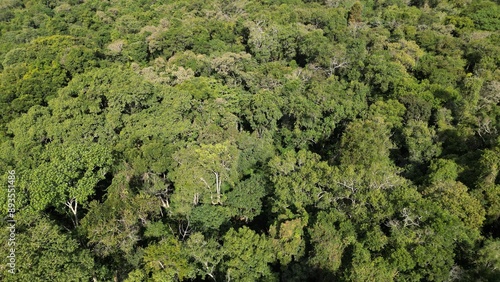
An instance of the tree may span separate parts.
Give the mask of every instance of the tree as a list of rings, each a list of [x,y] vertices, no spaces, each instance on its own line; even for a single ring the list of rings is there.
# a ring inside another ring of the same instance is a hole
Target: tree
[[[455,254],[453,248],[459,244],[463,246],[470,244],[470,237],[466,234],[467,230],[457,216],[452,214],[429,199],[422,199],[414,198],[415,205],[410,205],[406,210],[402,209],[398,215],[387,223],[391,230],[391,235],[392,239],[389,243],[390,247],[403,248],[406,250],[397,251],[401,257],[392,257],[393,263],[401,265],[406,269],[399,274],[402,279],[425,279],[431,281],[441,281],[448,278],[454,262],[454,258]],[[407,251],[411,256],[405,255]],[[399,261],[400,258],[405,261]]]
[[[440,181],[426,188],[423,192],[424,195],[432,199],[433,201],[442,205],[443,209],[448,211],[462,220],[467,228],[471,231],[478,233],[480,227],[485,219],[485,212],[479,201],[469,194],[466,186],[459,182],[449,181]]]
[[[363,10],[362,4],[358,1],[354,3],[349,12],[349,22],[350,24],[354,24],[362,21],[362,8]]]
[[[3,266],[0,270],[0,278],[5,281],[45,281],[49,280],[64,281],[78,281],[96,279],[95,272],[97,267],[92,256],[87,249],[83,249],[78,241],[73,238],[59,226],[45,215],[30,214],[30,212],[16,213],[15,236],[15,245],[8,247],[7,244],[2,244],[2,253],[9,254],[11,248],[15,248],[15,264],[16,274],[8,273],[9,267]],[[8,242],[8,232],[2,232],[0,236],[4,242]],[[2,224],[4,230],[6,226]]]
[[[271,175],[270,179],[273,183],[275,188],[276,203],[274,205],[274,209],[279,213],[290,216],[289,214],[307,215],[306,211],[309,207],[321,205],[321,203],[326,204],[328,200],[325,199],[331,198],[329,187],[330,182],[328,178],[332,171],[326,162],[321,162],[319,155],[303,150],[296,153],[290,150],[285,152],[283,156],[277,156],[271,159],[269,164]]]
[[[339,159],[341,171],[345,171],[346,176],[353,177],[362,181],[361,187],[351,187],[356,190],[359,188],[375,190],[392,188],[402,183],[402,179],[397,174],[399,170],[393,163],[390,157],[390,149],[393,148],[393,144],[389,137],[390,135],[388,128],[384,121],[380,119],[373,119],[375,120],[357,121],[353,122],[347,127],[346,132],[342,138],[340,146],[340,155]],[[344,181],[342,185],[350,186]]]
[[[499,152],[499,147],[498,145],[493,148],[488,150],[484,150],[479,160],[479,165],[478,170],[480,173],[476,186],[476,190],[471,192],[475,197],[481,201],[482,205],[486,209],[487,222],[490,223],[497,221],[500,216],[500,207],[498,199],[500,199],[500,184],[497,183],[498,179],[500,163]]]
[[[177,212],[183,214],[189,214],[189,210],[193,207],[201,203],[216,205],[223,204],[225,201],[223,184],[233,186],[238,176],[235,164],[237,163],[239,151],[229,140],[222,143],[197,146],[193,148],[187,148],[179,150],[174,157],[178,164],[176,168],[169,174],[170,179],[174,182],[175,190],[172,196],[172,203],[179,206]]]
[[[403,134],[406,142],[406,146],[409,151],[409,160],[412,162],[422,163],[430,161],[434,157],[438,156],[441,150],[439,145],[436,141],[437,137],[435,132],[433,129],[429,129],[425,123],[420,121],[412,121],[414,120],[408,122],[406,126],[403,130]]]
[[[188,261],[188,255],[182,250],[182,246],[174,237],[169,237],[162,240],[158,243],[149,245],[145,250],[143,259],[144,267],[144,272],[147,277],[151,277],[150,281],[171,281],[182,280],[186,278],[193,278],[194,272]]]
[[[233,280],[242,281],[254,281],[259,279],[274,280],[269,264],[274,262],[275,258],[268,240],[264,235],[259,235],[247,227],[243,227],[237,230],[231,229],[224,236],[223,250],[225,259],[223,265],[223,269],[225,273],[225,279],[229,281]]]
[[[486,30],[497,30],[500,26],[500,19],[498,16],[498,10],[499,12],[498,4],[496,4],[491,1],[480,1],[468,7],[467,12],[469,16],[474,22],[478,28]]]
[[[191,258],[195,262],[197,275],[200,275],[204,280],[206,276],[211,278],[213,281],[217,281],[218,268],[222,261],[222,246],[215,240],[211,238],[206,239],[201,233],[193,233],[189,238],[186,243],[186,248]]]
[[[493,281],[500,277],[499,267],[500,261],[498,255],[500,251],[500,245],[498,240],[490,239],[485,241],[484,246],[478,251],[479,258],[476,263],[477,263],[479,273],[476,273],[483,277],[488,281]]]
[[[305,249],[304,228],[307,223],[307,219],[301,218],[294,219],[280,222],[277,222],[271,226],[269,232],[271,244],[272,244],[276,257],[283,269],[293,262],[299,261],[305,255]]]
[[[249,31],[248,44],[252,53],[256,58],[260,62],[266,62],[275,60],[279,58],[279,52],[278,29],[276,26],[265,26],[264,22],[260,21],[256,22],[248,22],[246,26]]]
[[[369,251],[365,249],[360,243],[354,245],[353,252],[352,263],[353,265],[350,272],[347,272],[346,279],[357,281],[394,281],[397,275],[397,270],[381,257],[372,257]]]
[[[276,0],[254,1],[240,0],[114,1],[4,0],[0,2],[0,165],[6,189],[0,189],[0,215],[9,216],[15,202],[20,260],[18,276],[7,276],[5,265],[0,266],[0,280],[123,281],[383,281],[497,281],[495,271],[500,210],[499,142],[500,108],[500,47],[498,1],[374,0]],[[82,260],[81,266],[68,260]]]
[[[130,186],[130,182],[131,178],[130,171],[120,171],[114,176],[111,185],[105,189],[107,193],[104,202],[93,201],[89,204],[87,213],[82,220],[80,231],[87,237],[89,244],[98,256],[106,257],[121,252],[127,254],[132,252],[139,238],[139,230],[141,226],[146,225],[149,216],[160,213],[158,199],[141,193],[135,195]]]
[[[436,159],[432,160],[429,166],[429,172],[428,179],[429,183],[437,183],[445,181],[454,181],[457,179],[460,168],[457,163],[452,160],[444,159]]]
[[[280,121],[284,141],[286,146],[292,146],[304,149],[306,145],[313,145],[324,140],[328,140],[337,126],[343,122],[353,119],[364,110],[368,107],[366,99],[368,87],[362,83],[356,82],[349,83],[336,77],[332,76],[323,81],[311,81],[311,85],[308,89],[304,89],[304,85],[300,80],[296,79],[288,81],[284,86],[282,90],[283,99],[283,116]]]
[[[385,123],[390,127],[395,128],[401,128],[403,125],[403,116],[406,110],[403,104],[402,104],[396,100],[389,100],[387,101],[377,101],[370,106],[367,118],[374,120],[378,118],[383,118]]]
[[[35,105],[46,104],[50,98],[54,97],[58,89],[65,86],[71,77],[97,64],[96,53],[94,48],[91,43],[86,46],[86,42],[70,36],[54,35],[35,39],[24,47],[11,50],[5,55],[4,66],[6,68],[0,75],[1,84],[0,91],[5,94],[1,97],[0,104],[5,112],[13,112],[3,117],[5,123],[21,113],[27,112],[30,107]]]
[[[356,231],[351,221],[349,221],[345,214],[333,211],[328,213],[323,211],[318,214],[318,218],[314,225],[308,228],[313,248],[313,253],[309,258],[310,265],[322,273],[333,275],[337,274],[342,263],[342,258],[347,254],[344,254],[347,248],[356,242]],[[325,281],[329,278],[328,275],[322,277],[320,273],[318,279]]]
[[[51,150],[47,150],[42,156],[43,162],[20,184],[26,187],[30,194],[30,206],[39,211],[46,209],[48,207],[54,207],[61,213],[66,206],[70,211],[75,225],[78,225],[78,207],[87,202],[89,197],[95,193],[95,187],[98,182],[104,178],[112,163],[112,156],[108,149],[102,146],[95,144],[73,144],[65,148],[60,148],[56,147]]]
[[[253,174],[248,179],[238,182],[233,189],[227,193],[227,198],[226,205],[231,209],[231,213],[237,218],[246,222],[251,221],[262,212],[262,198],[267,194],[266,187],[268,183],[262,174]]]
[[[267,90],[262,90],[251,96],[248,100],[243,100],[244,106],[244,114],[253,129],[257,131],[259,135],[263,135],[265,130],[275,131],[278,121],[283,115],[280,107],[283,102],[280,96],[276,95],[275,92]]]
[[[140,230],[145,227],[149,226],[149,222],[160,214],[160,203],[159,199],[143,192],[138,192],[134,191],[132,181],[133,172],[129,169],[116,172],[109,187],[106,187],[106,195],[102,202],[95,200],[91,202],[87,207],[88,211],[82,220],[78,230],[81,235],[85,236],[87,244],[87,248],[91,250],[97,258],[112,262],[106,265],[113,274],[114,279],[124,279],[130,271],[139,267],[142,255],[142,248],[138,246],[139,241],[143,239]],[[164,233],[161,235],[166,235],[169,233]]]

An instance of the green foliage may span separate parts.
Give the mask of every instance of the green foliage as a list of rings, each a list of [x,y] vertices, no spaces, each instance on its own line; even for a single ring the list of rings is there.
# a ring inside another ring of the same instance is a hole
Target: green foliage
[[[218,268],[221,263],[223,256],[222,246],[214,239],[207,239],[200,233],[193,233],[190,237],[186,243],[186,249],[188,253],[192,260],[194,260],[196,267],[196,273],[203,278],[209,277],[215,281],[217,273]]]
[[[478,200],[470,196],[465,185],[459,182],[446,181],[444,182],[437,183],[427,188],[423,192],[423,194],[431,198],[436,202],[444,206],[446,210],[460,218],[468,228],[473,231],[483,224],[485,213]]]
[[[498,270],[499,262],[500,245],[498,240],[488,239],[485,243],[483,247],[478,251],[479,258],[477,261],[479,271],[480,271],[486,274],[485,276],[488,281],[493,281],[499,278],[500,274]]]
[[[253,281],[261,279],[272,280],[273,275],[269,266],[270,263],[274,262],[274,255],[272,251],[270,243],[265,236],[257,234],[246,226],[236,231],[233,229],[229,230],[224,237],[223,251],[227,260],[224,261],[224,266],[226,279],[242,281]]]
[[[199,147],[182,149],[174,155],[174,159],[177,161],[178,165],[170,174],[170,178],[178,187],[172,196],[172,201],[175,208],[175,213],[184,214],[189,214],[192,208],[200,203],[206,204],[219,205],[224,203],[226,199],[225,193],[227,185],[232,186],[238,177],[236,167],[239,152],[235,146],[228,141],[213,145],[211,144],[207,145],[203,144]]]
[[[59,208],[69,199],[74,199],[79,202],[85,202],[89,196],[93,194],[93,189],[99,180],[103,179],[112,161],[111,153],[105,148],[98,145],[75,145],[43,154],[42,157],[45,161],[32,171],[32,175],[27,179],[26,184],[32,200],[31,206],[37,209],[42,210],[50,205]]]
[[[271,172],[271,180],[275,187],[275,193],[278,202],[276,205],[282,213],[290,210],[294,213],[304,214],[306,207],[319,204],[323,197],[328,184],[328,177],[331,173],[331,169],[326,162],[320,162],[319,156],[307,151],[302,150],[297,153],[291,151],[287,151],[282,158],[276,157],[272,159],[269,164]]]
[[[371,105],[369,109],[368,118],[371,119],[380,118],[380,117],[384,118],[384,122],[388,124],[390,127],[394,127],[398,128],[402,127],[403,123],[403,116],[405,112],[405,108],[402,104],[397,101],[393,100],[388,100],[387,102],[383,101],[378,101]]]
[[[352,123],[346,128],[346,132],[342,138],[341,145],[341,151],[340,162],[344,165],[353,165],[365,168],[371,167],[377,163],[383,163],[387,164],[390,162],[389,155],[389,150],[394,146],[389,138],[389,131],[386,124],[382,120],[376,119],[377,120],[357,121]]]
[[[359,2],[355,2],[353,6],[351,8],[349,12],[349,21],[350,23],[354,23],[361,22],[362,20],[362,6],[361,2],[357,1]]]
[[[230,1],[224,0],[122,1],[51,1],[0,0],[0,169],[5,189],[0,189],[0,214],[8,218],[15,199],[18,263],[16,276],[10,275],[3,263],[0,270],[1,281],[230,281],[498,281],[498,231],[500,211],[500,103],[500,7],[498,1],[379,0],[375,1],[301,0]]]
[[[356,236],[354,227],[349,221],[345,221],[345,215],[339,213],[331,212],[330,213],[320,212],[316,223],[311,227],[310,232],[311,240],[314,246],[314,255],[311,256],[310,260],[310,264],[327,272],[335,273],[341,266],[342,262],[342,258],[347,247],[356,242]],[[329,279],[326,277],[321,278],[324,280]]]
[[[433,183],[451,180],[453,181],[457,179],[460,167],[453,160],[441,159],[436,159],[431,162],[429,166],[429,172],[428,174],[429,178],[429,182]]]
[[[193,275],[193,271],[188,263],[187,255],[182,251],[180,243],[175,239],[171,237],[165,239],[156,244],[152,244],[145,249],[143,261],[144,265],[144,272],[147,277],[152,277],[147,281],[171,281],[182,280]]]
[[[11,254],[10,248],[15,249],[15,261],[16,269],[14,274],[8,272],[9,267],[2,267],[0,274],[0,278],[5,281],[45,281],[49,280],[62,281],[76,281],[89,280],[95,277],[94,272],[96,265],[88,249],[82,249],[79,242],[54,222],[43,215],[36,215],[36,216],[25,214],[15,225],[15,245],[7,246],[7,244],[2,244],[2,254]],[[8,242],[8,236],[11,232],[2,232],[1,237],[4,242]],[[7,225],[2,224],[2,229],[6,230]]]
[[[81,221],[80,232],[85,235],[92,250],[97,256],[104,257],[108,257],[120,254],[130,255],[134,250],[139,239],[139,231],[142,225],[146,223],[149,216],[157,213],[159,206],[158,200],[143,194],[134,195],[129,182],[127,173],[121,173],[114,176],[111,184],[107,189],[106,199],[102,204],[97,201],[92,201],[88,206],[88,212]],[[158,236],[151,228],[147,231],[148,236],[154,237]]]
[[[500,28],[500,18],[498,15],[500,11],[497,3],[490,1],[478,1],[470,6],[467,10],[470,16],[469,16],[474,22],[476,26],[480,29],[492,31],[498,31]]]
[[[307,221],[301,218],[285,221],[271,226],[269,231],[271,238],[271,244],[273,245],[276,256],[282,266],[286,266],[294,260],[298,260],[304,255],[305,247],[304,233],[303,229],[307,222]]]
[[[247,221],[251,221],[262,212],[262,199],[266,194],[266,188],[267,182],[262,175],[254,174],[248,179],[242,181],[237,184],[232,191],[228,192],[226,205],[231,209],[231,213],[238,218]]]
[[[406,143],[410,155],[408,159],[413,162],[417,162],[421,163],[429,161],[440,154],[440,148],[438,143],[437,145],[435,140],[437,139],[434,130],[428,128],[426,124],[420,121],[412,121],[414,120],[408,122],[407,126],[403,129],[403,133]]]
[[[75,75],[97,64],[96,51],[92,47],[86,46],[84,41],[68,36],[54,35],[35,39],[22,47],[13,49],[6,53],[2,64],[4,69],[0,75],[0,90],[3,94],[1,98],[1,104],[5,106],[4,111],[11,112],[9,115],[4,116],[4,121],[8,121],[19,114],[25,112],[31,107],[35,105],[45,104],[49,99],[55,96],[57,89],[66,85],[71,76]]]

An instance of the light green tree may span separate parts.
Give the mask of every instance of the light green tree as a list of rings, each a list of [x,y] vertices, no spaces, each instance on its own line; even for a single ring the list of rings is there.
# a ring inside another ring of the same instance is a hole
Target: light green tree
[[[21,187],[25,187],[30,196],[30,206],[39,211],[46,209],[48,207],[54,207],[61,212],[67,207],[69,210],[75,225],[78,225],[78,208],[85,204],[95,192],[95,185],[104,178],[114,160],[109,149],[94,143],[92,144],[73,144],[67,147],[63,148],[53,146],[42,154],[43,162],[36,168],[20,183]]]
[[[194,148],[185,148],[178,151],[174,156],[177,166],[169,175],[170,179],[174,182],[175,190],[172,196],[172,204],[177,207],[177,212],[184,214],[188,214],[192,207],[202,203],[216,205],[223,204],[225,200],[224,193],[226,189],[223,185],[233,186],[238,177],[236,165],[239,153],[238,149],[229,140],[223,143],[194,146]]]
[[[97,267],[91,254],[87,249],[81,248],[80,243],[45,215],[30,214],[29,212],[17,213],[15,228],[15,245],[8,246],[7,243],[1,245],[2,254],[9,255],[11,248],[15,249],[15,274],[8,273],[9,267],[4,263],[0,269],[0,278],[3,281],[45,281],[49,280],[60,281],[87,281],[97,278],[94,271]],[[5,242],[9,242],[8,237],[10,232],[1,232],[0,238]],[[6,230],[7,225],[2,224],[2,229]]]

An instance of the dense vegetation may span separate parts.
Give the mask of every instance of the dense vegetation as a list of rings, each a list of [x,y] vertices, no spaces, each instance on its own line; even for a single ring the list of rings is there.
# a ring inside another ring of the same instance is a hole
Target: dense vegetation
[[[15,169],[16,275],[9,274],[6,257],[9,252],[7,223],[2,221],[0,281],[312,281],[500,281],[500,6],[497,0],[370,0],[364,1],[230,0],[2,0],[0,4],[0,127],[1,215],[6,218],[8,172]]]

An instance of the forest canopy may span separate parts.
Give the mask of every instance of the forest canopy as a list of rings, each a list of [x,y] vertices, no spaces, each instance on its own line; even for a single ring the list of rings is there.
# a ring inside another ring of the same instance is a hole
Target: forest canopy
[[[500,281],[500,1],[468,0],[235,0],[3,0],[0,4],[0,216],[1,281],[386,281]],[[11,253],[15,253],[15,268],[8,264]]]

